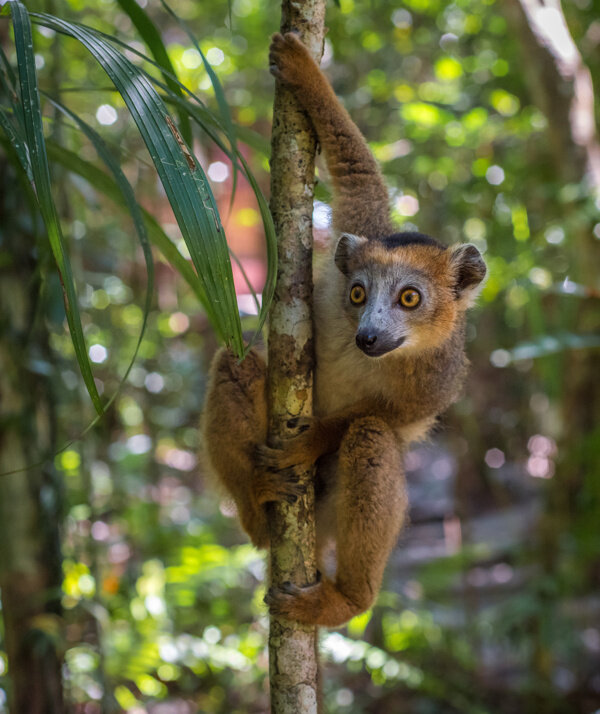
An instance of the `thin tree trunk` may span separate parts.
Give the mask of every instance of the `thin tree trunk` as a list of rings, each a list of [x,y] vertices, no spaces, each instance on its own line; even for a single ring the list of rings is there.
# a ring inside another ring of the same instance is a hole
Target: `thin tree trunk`
[[[312,326],[312,226],[315,138],[309,121],[287,89],[277,84],[274,101],[271,168],[271,207],[279,244],[279,267],[276,293],[270,316],[268,373],[269,423],[270,440],[274,443],[286,433],[286,422],[290,417],[310,414],[312,410],[312,376],[314,357]],[[317,710],[317,628],[303,626],[281,618],[272,618],[269,639],[272,714],[314,714]],[[290,581],[300,585],[314,582],[316,578],[314,511],[314,492],[311,473],[306,473],[307,493],[293,506],[283,504],[273,508],[271,515],[271,550],[270,570],[272,585]],[[282,0],[281,32],[296,30],[317,59],[322,56],[324,32],[325,0]]]
[[[5,191],[0,206],[0,234],[5,253],[11,260],[0,269],[0,586],[5,640],[10,682],[9,705],[12,714],[60,714],[64,713],[61,678],[61,620],[60,616],[61,572],[58,530],[59,493],[51,457],[54,450],[54,421],[47,360],[47,335],[36,308],[39,290],[39,271],[36,267],[33,236],[25,229],[27,221],[19,222],[19,217],[28,215],[23,202],[15,198],[21,191]],[[0,186],[12,186],[17,179],[0,155]]]
[[[534,101],[547,118],[551,144],[559,174],[567,180],[580,181],[586,174],[593,192],[597,195],[600,191],[600,145],[595,121],[593,84],[591,75],[571,35],[559,0],[507,0],[506,10],[521,41],[526,77]]]

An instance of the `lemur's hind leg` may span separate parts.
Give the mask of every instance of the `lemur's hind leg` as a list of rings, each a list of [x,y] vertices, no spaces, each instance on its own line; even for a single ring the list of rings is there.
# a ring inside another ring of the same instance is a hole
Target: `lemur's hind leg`
[[[385,566],[406,516],[407,500],[400,448],[393,433],[383,420],[375,417],[363,417],[353,421],[340,446],[335,497],[337,567],[335,579],[324,578],[321,582],[301,588],[288,583],[280,587],[271,589],[266,598],[272,612],[304,623],[332,627],[339,626],[370,607],[379,590]]]
[[[273,473],[255,467],[255,454],[257,446],[265,443],[267,435],[266,372],[265,362],[255,350],[251,350],[243,361],[239,362],[238,358],[227,349],[221,349],[214,357],[209,374],[209,385],[202,422],[204,447],[209,467],[215,473],[235,502],[242,526],[257,547],[268,547],[268,526],[264,504],[270,501],[295,500],[299,494],[298,478],[293,472]]]

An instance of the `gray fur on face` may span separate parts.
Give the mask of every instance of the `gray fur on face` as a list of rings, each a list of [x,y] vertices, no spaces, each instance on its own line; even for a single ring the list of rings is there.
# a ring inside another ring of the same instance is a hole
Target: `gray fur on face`
[[[348,276],[344,308],[346,314],[355,327],[357,346],[369,356],[379,357],[403,346],[410,346],[413,327],[427,321],[434,310],[434,291],[429,281],[423,273],[410,266],[395,265],[391,267],[371,264]],[[422,298],[415,308],[406,308],[400,304],[400,294],[408,288],[416,289]],[[362,286],[366,292],[365,302],[359,306],[353,304],[349,297],[351,289],[356,285]]]

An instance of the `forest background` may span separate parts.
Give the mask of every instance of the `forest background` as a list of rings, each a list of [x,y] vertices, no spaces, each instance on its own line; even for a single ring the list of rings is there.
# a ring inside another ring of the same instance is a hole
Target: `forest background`
[[[472,371],[463,396],[428,443],[412,448],[406,459],[412,517],[390,562],[377,606],[338,632],[321,633],[325,703],[330,712],[482,713],[527,712],[589,714],[600,710],[600,440],[598,356],[599,333],[600,151],[595,131],[600,75],[600,20],[593,0],[545,4],[550,37],[544,45],[524,10],[540,4],[523,0],[408,0],[401,2],[342,0],[328,8],[324,69],[383,166],[398,224],[453,242],[468,240],[483,250],[490,273],[466,334]],[[29,442],[31,459],[45,463],[17,482],[39,495],[47,567],[60,574],[61,592],[39,591],[56,605],[36,620],[35,647],[64,657],[63,681],[70,708],[86,714],[126,711],[132,714],[255,713],[268,711],[263,555],[248,545],[228,506],[204,478],[197,427],[209,362],[218,342],[193,290],[155,250],[155,293],[139,355],[112,407],[82,439],[81,432],[95,418],[66,327],[60,282],[53,272],[46,234],[3,136],[0,146],[0,325],[2,450],[7,454],[19,428],[25,444],[32,427],[14,420],[7,395],[20,391],[51,446]],[[72,262],[94,378],[101,396],[114,394],[132,357],[143,320],[147,272],[127,214],[104,194],[89,167],[85,177],[64,159],[71,154],[103,170],[89,141],[44,100],[47,134],[66,150],[50,155],[53,190]],[[279,6],[275,2],[178,0],[173,9],[189,24],[224,88],[245,157],[266,194],[273,83],[267,68],[268,37],[278,29]],[[139,198],[186,257],[186,247],[127,108],[80,44],[34,24],[34,47],[40,87],[61,100],[103,135]],[[193,150],[210,179],[229,241],[257,293],[266,276],[263,228],[253,192],[241,176],[232,201],[233,171],[226,155],[198,133]],[[210,76],[188,36],[158,2],[139,2],[157,25],[180,80],[215,107]],[[29,2],[28,7],[99,28],[147,53],[123,2]],[[0,557],[27,536],[16,527],[30,502],[5,486],[15,477],[0,476]],[[328,180],[321,163],[314,216],[317,261],[328,236]],[[0,712],[5,712],[17,672],[0,648]],[[245,327],[256,326],[252,297],[238,267],[233,270]],[[21,288],[28,301],[26,329],[17,333],[9,307]],[[15,52],[8,18],[0,19],[1,45],[15,67]],[[2,587],[4,622],[18,596]],[[14,361],[26,371],[25,382],[10,384]]]

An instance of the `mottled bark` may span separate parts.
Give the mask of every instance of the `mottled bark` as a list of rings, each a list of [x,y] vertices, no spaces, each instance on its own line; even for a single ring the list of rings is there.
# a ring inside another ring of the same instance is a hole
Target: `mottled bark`
[[[309,121],[287,89],[277,84],[275,94],[272,139],[271,177],[271,208],[278,237],[279,268],[276,293],[270,316],[268,389],[270,421],[269,426],[270,440],[274,445],[286,432],[286,420],[293,416],[310,414],[312,410],[312,381],[314,354],[312,326],[312,226],[315,138]],[[317,711],[317,633],[315,627],[307,627],[279,618],[272,618],[269,640],[272,714],[309,714]],[[307,486],[305,495],[293,506],[281,504],[271,510],[271,551],[270,570],[272,585],[290,581],[300,585],[314,582],[316,575],[315,555],[314,496],[311,472],[304,475]],[[316,58],[320,58],[323,49],[325,0],[282,1],[282,32],[297,30]]]
[[[59,500],[52,460],[55,447],[52,404],[47,356],[47,336],[36,306],[39,295],[39,272],[34,254],[35,242],[27,229],[27,212],[23,205],[23,190],[0,192],[0,238],[5,258],[0,272],[0,588],[9,680],[9,707],[13,714],[60,714],[64,712],[61,678],[61,621],[60,617],[61,577],[58,534],[58,514]],[[0,153],[0,186],[14,185],[16,178]]]

